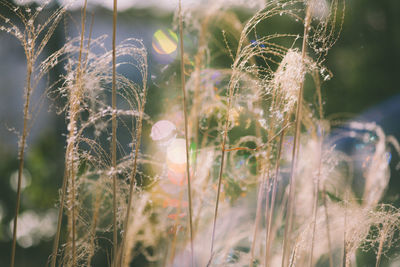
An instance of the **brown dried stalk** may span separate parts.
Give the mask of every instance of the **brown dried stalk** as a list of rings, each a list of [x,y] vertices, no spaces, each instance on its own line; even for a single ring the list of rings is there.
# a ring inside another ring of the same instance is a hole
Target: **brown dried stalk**
[[[192,203],[191,188],[190,167],[189,146],[188,123],[188,117],[186,96],[185,81],[185,74],[184,57],[183,34],[183,28],[182,13],[181,0],[179,0],[179,22],[180,44],[181,70],[181,84],[183,99],[184,120],[185,124],[185,133],[186,155],[186,168],[188,197],[189,211],[189,227],[190,235],[191,257],[191,266],[194,266],[194,258],[193,235],[192,212]]]
[[[287,259],[288,255],[288,251],[290,251],[290,236],[292,228],[292,224],[293,220],[295,191],[294,188],[296,180],[297,159],[298,157],[299,143],[301,123],[302,111],[303,97],[304,83],[304,79],[300,85],[300,89],[298,93],[297,103],[296,118],[294,141],[292,152],[292,159],[290,171],[289,197],[288,202],[287,214],[285,222],[285,226],[283,246],[282,261],[282,267],[286,266]],[[311,20],[311,11],[309,6],[307,6],[304,28],[302,47],[302,57],[303,65],[305,60],[306,54],[306,50],[309,27]]]
[[[116,166],[117,168],[116,159],[116,132],[117,128],[116,111],[116,93],[117,89],[116,78],[116,35],[117,13],[117,0],[113,0],[113,23],[112,46],[112,107],[113,111],[112,116],[112,140],[111,147],[112,165],[113,173],[112,171],[113,187],[113,249],[114,267],[117,267],[117,250],[118,246],[117,227],[117,188]]]

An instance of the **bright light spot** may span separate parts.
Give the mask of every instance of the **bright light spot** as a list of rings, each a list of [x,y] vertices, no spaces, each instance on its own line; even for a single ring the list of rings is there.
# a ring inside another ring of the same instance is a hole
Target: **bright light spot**
[[[160,29],[155,32],[153,36],[152,45],[154,51],[161,55],[167,55],[171,54],[176,51],[177,47],[178,38],[177,36],[173,31],[169,29],[165,30]]]
[[[176,137],[176,126],[171,122],[167,120],[160,120],[153,125],[150,136],[154,141],[158,141],[167,142]]]
[[[20,246],[25,248],[30,247],[38,244],[42,240],[49,240],[54,234],[56,230],[57,214],[56,210],[52,209],[43,214],[39,214],[31,210],[27,210],[19,215],[17,229],[18,227],[17,236],[17,241]],[[13,219],[9,225],[10,232],[12,233],[13,229]]]
[[[168,146],[167,151],[167,157],[168,161],[174,164],[180,164],[178,165],[185,164],[186,162],[186,144],[185,139],[180,138],[172,141],[170,145]]]
[[[29,172],[25,169],[24,169],[22,174],[21,181],[21,190],[25,189],[26,187],[30,185],[31,181],[31,176]],[[17,191],[18,183],[18,171],[14,171],[10,177],[10,184],[11,188],[15,191]]]

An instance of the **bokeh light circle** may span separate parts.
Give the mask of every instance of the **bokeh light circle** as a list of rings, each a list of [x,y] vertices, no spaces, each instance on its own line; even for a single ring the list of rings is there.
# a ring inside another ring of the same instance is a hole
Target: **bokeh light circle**
[[[153,35],[152,42],[152,46],[155,52],[160,55],[169,55],[173,53],[177,50],[178,44],[178,37],[176,33],[169,29],[163,30],[165,29],[158,29]]]

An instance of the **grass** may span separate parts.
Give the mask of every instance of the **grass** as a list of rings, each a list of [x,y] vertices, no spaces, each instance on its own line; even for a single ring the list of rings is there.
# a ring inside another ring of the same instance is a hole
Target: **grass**
[[[92,26],[86,39],[86,0],[82,9],[81,35],[68,41],[62,48],[46,58],[36,62],[66,10],[63,6],[50,16],[42,26],[34,22],[42,9],[32,13],[29,6],[17,8],[7,2],[0,3],[20,19],[23,27],[0,14],[1,29],[12,34],[20,40],[26,54],[27,66],[23,128],[20,140],[18,183],[12,245],[11,266],[15,264],[19,208],[26,142],[29,131],[30,96],[37,82],[54,66],[62,65],[66,73],[48,88],[66,99],[64,114],[68,124],[65,157],[65,170],[59,205],[58,221],[51,258],[51,266],[90,266],[95,264],[94,258],[104,256],[110,266],[128,266],[142,257],[151,266],[311,266],[322,264],[354,266],[358,249],[375,250],[376,266],[380,266],[384,252],[396,244],[400,217],[398,209],[380,202],[390,177],[387,156],[389,149],[398,150],[399,146],[394,138],[386,135],[377,124],[369,122],[350,122],[344,125],[332,125],[324,116],[322,91],[325,81],[332,77],[325,64],[326,55],[340,35],[345,8],[343,1],[272,1],[264,5],[244,23],[224,1],[215,1],[208,7],[179,5],[176,14],[179,37],[172,31],[164,31],[153,38],[153,51],[166,58],[178,53],[179,68],[172,64],[164,68],[174,74],[159,83],[162,88],[181,88],[167,93],[171,105],[157,118],[146,115],[148,92],[152,87],[148,78],[149,55],[142,41],[131,37],[117,45],[117,0],[113,5],[112,49],[108,51],[103,47],[107,37],[92,37]],[[296,25],[294,32],[274,33],[267,34],[265,23],[287,21]],[[365,149],[350,154],[336,145],[351,140]],[[187,43],[185,36],[197,36],[197,49],[186,49]],[[353,185],[361,178],[363,182],[360,190]],[[142,134],[150,131],[152,141]]]

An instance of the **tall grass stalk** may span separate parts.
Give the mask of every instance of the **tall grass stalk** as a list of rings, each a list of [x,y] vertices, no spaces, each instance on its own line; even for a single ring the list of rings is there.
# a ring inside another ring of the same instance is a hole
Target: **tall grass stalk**
[[[188,123],[187,98],[186,94],[185,81],[185,75],[184,54],[183,31],[183,24],[182,13],[181,0],[179,0],[179,24],[180,46],[180,55],[181,63],[180,61],[181,73],[181,84],[183,100],[184,119],[185,129],[185,138],[186,160],[186,172],[187,182],[189,213],[189,227],[190,237],[191,259],[191,266],[194,266],[194,257],[193,234],[192,211],[192,200],[191,187],[190,164],[189,148],[190,146],[189,141]]]
[[[330,222],[328,210],[327,199],[325,186],[324,188],[323,186],[322,197],[324,209],[324,213],[326,222],[326,227],[328,246],[329,262],[329,266],[332,267],[333,267],[333,257],[332,244],[330,232]]]
[[[272,233],[272,220],[274,212],[276,197],[277,186],[280,167],[280,161],[282,153],[283,145],[285,134],[285,129],[284,127],[280,135],[279,145],[276,162],[275,165],[275,172],[273,178],[271,202],[270,207],[269,214],[267,218],[266,227],[266,237],[265,260],[265,266],[269,266],[270,253],[271,243],[273,242]],[[287,117],[284,121],[284,126],[287,122]]]
[[[142,81],[143,87],[143,95],[142,102],[138,103],[139,107],[139,116],[135,127],[136,129],[132,131],[135,132],[134,139],[131,144],[136,144],[132,147],[133,161],[133,168],[130,177],[129,193],[126,214],[124,221],[122,237],[121,246],[121,256],[120,263],[124,266],[128,266],[130,262],[127,262],[126,240],[128,231],[129,224],[129,220],[131,215],[131,211],[133,203],[134,188],[136,181],[135,182],[137,172],[139,152],[141,144],[143,121],[144,112],[147,94],[147,70],[143,75]],[[147,66],[147,57],[143,57],[144,65]]]
[[[82,58],[84,38],[86,15],[87,0],[85,0],[84,6],[82,10],[81,28],[81,32],[79,54],[76,78],[75,83],[71,88],[69,100],[69,119],[70,119],[68,127],[69,133],[67,142],[66,157],[66,167],[61,195],[61,199],[58,218],[57,230],[53,246],[53,252],[51,265],[54,267],[56,265],[57,253],[61,230],[63,208],[67,190],[68,180],[71,185],[72,189],[70,194],[71,212],[69,217],[70,235],[67,239],[71,238],[72,246],[71,257],[72,255],[72,264],[76,265],[76,213],[75,200],[76,196],[75,187],[75,176],[76,168],[75,164],[76,158],[76,138],[78,114],[80,110],[80,103],[82,95]]]
[[[100,189],[96,188],[96,193],[95,202],[93,203],[94,207],[93,218],[92,218],[90,234],[90,250],[87,257],[87,266],[90,267],[91,265],[91,261],[95,252],[95,242],[96,230],[98,223],[100,206],[102,201],[101,200],[101,193]]]
[[[60,205],[58,213],[57,223],[57,227],[54,240],[53,243],[53,250],[51,258],[51,267],[55,267],[56,265],[57,258],[57,254],[61,232],[62,221],[63,211],[66,194],[68,177],[67,170],[65,169],[63,177],[62,187],[61,192]]]
[[[40,70],[35,77],[35,68],[38,58],[41,54],[55,30],[65,10],[62,7],[56,10],[44,23],[36,25],[36,20],[40,13],[43,7],[33,12],[29,7],[25,8],[25,15],[21,10],[22,8],[15,6],[9,2],[1,0],[0,5],[3,9],[11,11],[20,21],[23,29],[21,30],[19,24],[13,22],[8,18],[0,14],[0,19],[4,20],[7,25],[0,27],[0,31],[5,31],[16,37],[22,46],[25,54],[26,64],[26,78],[24,92],[23,121],[23,130],[19,137],[18,147],[18,165],[17,188],[15,212],[13,224],[13,233],[10,266],[13,267],[15,264],[16,247],[17,237],[18,217],[20,208],[22,179],[24,167],[24,161],[26,152],[27,140],[29,133],[31,118],[31,97],[34,89],[45,73]],[[45,33],[40,40],[38,36],[43,33]]]
[[[269,191],[271,179],[270,178],[270,163],[269,159],[271,154],[272,144],[268,142],[269,144],[266,152],[265,159],[264,168],[262,176],[262,180],[260,184],[260,188],[261,190],[258,195],[256,216],[254,230],[253,234],[253,238],[250,255],[250,261],[249,266],[252,267],[254,259],[254,250],[256,245],[256,241],[258,232],[258,229],[261,217],[261,209],[264,189],[265,191],[265,215],[266,225],[265,230],[268,229],[267,225],[269,217],[269,210],[270,202]],[[268,131],[267,135],[269,139],[274,133],[275,124],[276,122],[274,116],[270,122]],[[278,102],[277,104],[278,98],[277,93],[274,89],[272,97],[272,111],[279,107]],[[266,241],[268,238],[268,231],[266,230]],[[279,162],[279,158],[277,158],[277,162]]]
[[[216,226],[218,214],[218,210],[220,198],[221,190],[222,179],[224,167],[225,155],[226,150],[225,149],[227,138],[228,129],[230,112],[231,108],[234,87],[233,89],[233,81],[230,81],[229,88],[229,92],[227,108],[227,113],[225,123],[222,140],[221,149],[221,160],[218,178],[217,194],[216,199],[215,206],[213,223],[212,232],[211,242],[210,257],[208,265],[211,263],[213,257],[213,253],[215,237]],[[239,47],[241,46],[239,44],[238,51],[240,51]],[[232,76],[234,75],[233,73]]]
[[[381,260],[382,256],[383,246],[388,233],[389,228],[388,230],[387,224],[382,227],[384,228],[380,230],[380,236],[378,248],[376,259],[376,263],[375,267],[379,267],[380,265]]]
[[[224,124],[224,129],[222,134],[221,153],[221,159],[218,177],[217,195],[216,198],[212,231],[211,244],[210,253],[210,257],[208,265],[212,262],[215,238],[216,225],[217,221],[219,204],[221,191],[222,178],[224,169],[226,149],[226,144],[228,136],[228,131],[231,111],[231,107],[233,99],[234,91],[236,83],[235,79],[237,74],[236,68],[239,63],[239,57],[242,46],[247,33],[246,31],[249,26],[248,24],[247,27],[242,33],[240,37],[236,53],[236,56],[232,68],[232,72],[230,80],[228,86],[228,98],[226,110],[226,118]]]
[[[319,148],[318,153],[318,169],[316,177],[314,183],[314,196],[313,215],[311,244],[310,257],[310,267],[312,267],[314,263],[313,261],[314,247],[316,227],[318,203],[320,183],[322,164],[322,157],[324,137],[324,130],[322,125],[323,113],[320,78],[319,77],[319,73],[316,71],[314,71],[312,76],[315,84],[318,102],[319,122],[317,127],[318,147]],[[333,264],[332,257],[332,253],[329,247],[329,256],[330,264]],[[330,242],[330,234],[328,229],[327,234],[329,244]],[[329,226],[328,216],[326,217],[326,223],[329,230]],[[330,247],[330,244],[327,246]]]
[[[347,230],[346,232],[347,226],[347,219],[348,207],[347,209],[348,203],[347,205],[348,198],[346,197],[344,205],[344,225],[343,230],[344,228],[343,235],[343,257],[342,261],[343,267],[348,267],[348,261],[347,244]]]
[[[112,45],[112,111],[112,136],[111,151],[112,165],[113,195],[113,251],[114,267],[117,267],[117,250],[118,246],[117,225],[117,174],[116,169],[117,165],[116,161],[117,155],[116,146],[117,130],[116,107],[116,97],[117,93],[116,74],[116,36],[117,14],[117,0],[113,0],[113,22]]]
[[[177,208],[177,212],[176,213],[177,215],[174,221],[173,229],[174,229],[173,233],[173,237],[171,247],[170,245],[171,249],[169,260],[169,264],[173,264],[175,259],[176,253],[177,242],[178,236],[179,226],[180,220],[179,215],[181,212],[181,205],[179,204]],[[179,195],[179,201],[182,202],[183,196],[184,191],[182,190]]]
[[[249,266],[252,267],[254,263],[254,252],[256,244],[257,236],[259,232],[259,228],[261,217],[261,213],[263,194],[265,186],[265,179],[263,179],[263,181],[259,184],[259,188],[257,198],[257,205],[256,216],[253,228],[254,228],[253,233],[253,237],[250,252],[250,259]]]
[[[14,267],[15,259],[16,244],[17,234],[17,227],[19,210],[20,206],[21,192],[21,184],[24,165],[24,161],[26,140],[28,133],[28,125],[29,111],[31,92],[32,94],[31,81],[33,64],[32,60],[33,60],[34,43],[32,43],[25,52],[26,54],[27,63],[26,86],[26,90],[24,110],[23,117],[23,130],[21,138],[21,142],[18,155],[19,160],[18,177],[17,192],[16,201],[15,214],[13,228],[13,236],[11,257],[11,261],[10,266]]]
[[[68,176],[68,166],[66,162],[66,168],[64,173],[60,199],[60,204],[57,221],[57,226],[55,236],[53,243],[53,249],[51,257],[51,267],[55,267],[57,259],[57,253],[60,239],[62,222],[63,211],[64,207],[67,188],[69,174]],[[81,20],[81,29],[80,44],[78,64],[77,81],[78,77],[82,76],[84,71],[85,71],[88,58],[88,52],[82,66],[82,57],[84,40],[85,26],[86,18],[87,0],[85,0],[84,5],[82,9]],[[91,25],[89,33],[89,37],[87,47],[87,51],[89,51],[93,25],[94,21],[94,17],[92,13]],[[88,265],[90,262],[91,255],[88,258]],[[74,138],[71,135],[70,138]]]
[[[290,237],[292,229],[292,225],[294,212],[295,196],[295,189],[297,162],[298,156],[299,144],[301,125],[301,121],[303,100],[304,80],[300,84],[297,101],[297,107],[295,120],[295,130],[293,147],[292,152],[292,158],[290,170],[289,195],[285,225],[283,245],[282,262],[282,267],[286,266],[287,258],[288,251],[290,251]],[[309,28],[311,20],[310,6],[307,4],[306,10],[306,14],[304,22],[304,29],[302,47],[302,61],[304,66],[306,55],[306,50]]]
[[[322,164],[322,134],[319,141],[318,149],[319,147],[318,156],[319,160],[317,177],[315,178],[314,185],[314,192],[313,199],[314,197],[313,210],[313,218],[312,229],[311,244],[310,257],[310,261],[309,266],[312,267],[314,263],[313,261],[314,249],[315,236],[316,228],[317,213],[318,205],[318,196],[319,192],[320,180]]]
[[[77,82],[77,86],[78,92],[77,99],[71,98],[75,102],[71,103],[77,110],[73,114],[73,120],[75,124],[72,128],[72,134],[75,134],[76,122],[80,107],[80,101],[82,90],[83,85],[82,78],[82,57],[84,41],[86,14],[87,0],[85,0],[84,5],[82,12],[81,29],[81,35],[79,53],[78,63],[77,78],[76,77]],[[75,197],[76,193],[75,184],[75,153],[76,155],[75,148],[76,150],[74,142],[71,147],[72,151],[70,162],[71,166],[69,171],[71,172],[70,177],[71,177],[72,191],[72,203],[71,201],[72,209],[72,246],[73,266],[77,265],[76,264],[76,222],[77,216],[76,218]]]

